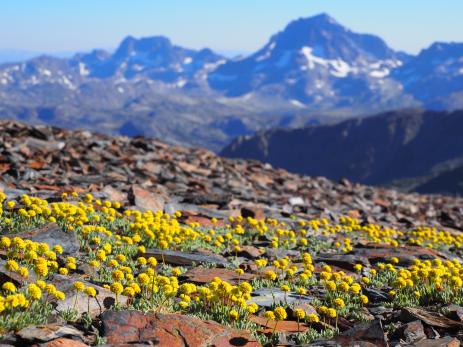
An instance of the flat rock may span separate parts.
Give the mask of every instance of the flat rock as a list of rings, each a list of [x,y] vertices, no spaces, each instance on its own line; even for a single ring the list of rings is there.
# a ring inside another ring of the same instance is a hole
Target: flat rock
[[[460,341],[456,338],[451,337],[447,336],[449,337],[445,337],[437,339],[428,339],[420,341],[414,344],[415,347],[460,347]]]
[[[223,257],[219,255],[209,255],[194,253],[190,253],[178,251],[170,250],[147,249],[143,256],[148,257],[155,257],[159,261],[165,261],[166,263],[181,266],[191,266],[194,264],[210,264],[224,266],[228,265],[228,261]]]
[[[63,249],[63,254],[75,254],[80,250],[80,245],[75,233],[71,232],[66,232],[61,229],[56,223],[50,223],[41,227],[24,232],[19,233],[8,236],[12,237],[17,236],[25,239],[29,239],[35,242],[40,242],[47,243],[50,247],[50,248],[56,245],[60,245]]]
[[[406,320],[411,318],[418,319],[431,326],[441,328],[459,328],[463,327],[463,323],[459,321],[452,320],[439,313],[425,310],[420,308],[409,307],[402,309],[401,319]]]
[[[186,346],[193,347],[219,346],[228,347],[234,346],[255,347],[261,346],[248,332],[225,327],[213,321],[202,321],[197,318],[178,314],[146,314],[136,311],[107,311],[102,315],[103,331],[103,335],[106,339],[107,343],[111,345],[134,343],[152,342],[161,346],[178,347],[182,347]]]
[[[199,283],[197,284],[209,283],[216,277],[233,284],[236,284],[241,281],[251,281],[259,276],[255,274],[245,273],[239,276],[234,270],[227,269],[223,268],[208,268],[196,267],[188,270],[182,277],[190,282]]]
[[[73,284],[76,280],[82,282],[86,287],[90,286],[96,289],[97,293],[96,298],[90,299],[90,316],[94,317],[98,315],[102,312],[112,307],[115,303],[115,295],[109,290],[94,284],[85,281],[79,278],[72,278],[60,275],[55,275],[52,282],[58,289],[66,294],[65,300],[56,302],[55,310],[59,311],[63,311],[73,307],[74,306],[75,292],[73,288]],[[87,304],[87,298],[84,294],[80,293],[76,308],[80,314],[87,312],[88,307]],[[119,294],[119,302],[123,305],[127,303],[128,297]]]
[[[71,326],[67,325],[51,324],[47,324],[49,325],[29,326],[24,328],[16,332],[17,336],[24,340],[31,341],[36,341],[45,342],[53,340],[58,338],[67,336],[78,337],[82,338],[83,335],[81,331]]]
[[[387,347],[388,345],[383,329],[382,325],[380,320],[376,320],[366,323],[361,323],[356,325],[350,329],[342,333],[334,339],[338,342],[343,346],[353,346],[358,344],[361,342],[372,344],[379,347]]]
[[[138,208],[143,211],[149,210],[153,211],[164,210],[165,201],[164,197],[158,194],[153,193],[137,185],[132,185],[129,191],[128,198],[130,203]]]
[[[41,347],[88,347],[90,346],[86,344],[77,340],[72,339],[68,338],[59,338],[39,345]]]
[[[310,327],[309,325],[301,321],[298,326],[297,321],[287,320],[283,321],[279,321],[269,320],[264,317],[256,316],[249,316],[249,320],[261,326],[262,327],[261,332],[266,334],[271,333],[275,330],[275,332],[284,333],[292,333],[303,332],[307,331]]]
[[[260,306],[268,308],[277,305],[291,304],[300,305],[306,304],[310,305],[314,297],[303,295],[299,295],[295,293],[286,293],[278,288],[261,288],[251,293],[251,297],[250,302],[254,302]]]

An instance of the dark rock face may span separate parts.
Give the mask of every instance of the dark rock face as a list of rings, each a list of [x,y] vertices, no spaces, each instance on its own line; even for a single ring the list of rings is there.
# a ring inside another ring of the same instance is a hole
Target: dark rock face
[[[387,113],[365,119],[351,120],[334,125],[314,126],[293,130],[272,130],[249,137],[236,139],[220,153],[226,157],[256,159],[294,172],[317,176],[325,176],[335,180],[344,177],[354,181],[369,184],[392,184],[398,187],[423,192],[463,193],[461,173],[463,162],[463,139],[458,130],[463,128],[463,111],[439,112],[416,110],[412,109]]]

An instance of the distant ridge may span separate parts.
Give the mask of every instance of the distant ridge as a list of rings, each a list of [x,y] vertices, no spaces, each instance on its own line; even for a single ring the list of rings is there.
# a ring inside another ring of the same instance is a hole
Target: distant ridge
[[[345,177],[356,182],[375,185],[391,185],[405,190],[426,193],[442,193],[463,195],[463,137],[460,132],[463,127],[463,111],[447,112],[439,112],[410,109],[385,113],[372,117],[350,120],[334,125],[311,126],[298,129],[275,129],[259,133],[254,136],[240,137],[234,141],[222,151],[221,155],[232,158],[255,159],[293,172],[315,176],[323,176],[337,180]]]

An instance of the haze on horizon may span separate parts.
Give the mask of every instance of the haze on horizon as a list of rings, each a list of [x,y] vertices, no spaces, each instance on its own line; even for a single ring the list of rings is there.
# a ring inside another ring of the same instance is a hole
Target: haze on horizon
[[[58,53],[90,50],[94,48],[114,49],[125,36],[130,35],[138,37],[161,35],[169,37],[175,44],[193,48],[209,47],[219,52],[252,52],[263,46],[271,35],[281,30],[292,20],[302,17],[308,17],[324,12],[355,32],[375,34],[384,39],[393,49],[416,53],[436,41],[463,41],[463,22],[459,16],[463,11],[463,2],[455,0],[425,1],[414,0],[381,2],[364,0],[351,1],[339,0],[294,0],[290,1],[272,0],[236,0],[231,2],[208,0],[197,0],[193,2],[178,0],[163,1],[157,0],[140,0],[133,2],[118,0],[82,0],[78,2],[66,2],[55,0],[2,2],[0,17],[0,50],[10,50]]]

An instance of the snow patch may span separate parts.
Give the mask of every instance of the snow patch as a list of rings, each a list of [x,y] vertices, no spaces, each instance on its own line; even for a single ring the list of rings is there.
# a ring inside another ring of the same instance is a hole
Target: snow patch
[[[300,108],[304,108],[305,106],[304,104],[299,101],[295,99],[291,99],[290,102],[293,105]]]
[[[185,79],[182,79],[178,81],[177,80],[176,85],[177,87],[181,88],[185,86],[187,82]]]
[[[51,76],[52,74],[50,70],[46,69],[41,69],[40,72],[42,75],[47,76]]]
[[[117,91],[122,94],[123,92],[124,94],[124,88],[120,87],[119,88],[118,86]]]
[[[368,74],[372,77],[377,78],[383,78],[389,75],[390,71],[389,69],[385,68],[381,70],[378,70],[372,71]]]
[[[81,62],[79,62],[79,74],[82,76],[88,76],[90,72],[87,68],[85,64]]]
[[[326,67],[330,69],[330,74],[336,77],[341,77],[339,78],[346,77],[352,70],[351,66],[341,59],[325,59],[317,56],[313,54],[313,50],[311,46],[310,48],[306,46],[301,49],[301,52],[305,57],[307,61],[307,69],[313,70],[317,64]]]
[[[256,63],[257,62],[267,59],[271,56],[271,54],[276,45],[275,41],[274,43],[273,41],[268,47],[266,51],[261,55],[255,58]]]
[[[69,88],[69,89],[74,90],[76,89],[76,85],[75,87],[74,84],[65,76],[63,76],[62,79],[63,84]]]
[[[193,60],[192,57],[186,57],[183,62],[183,64],[188,65],[186,64],[191,64]]]

